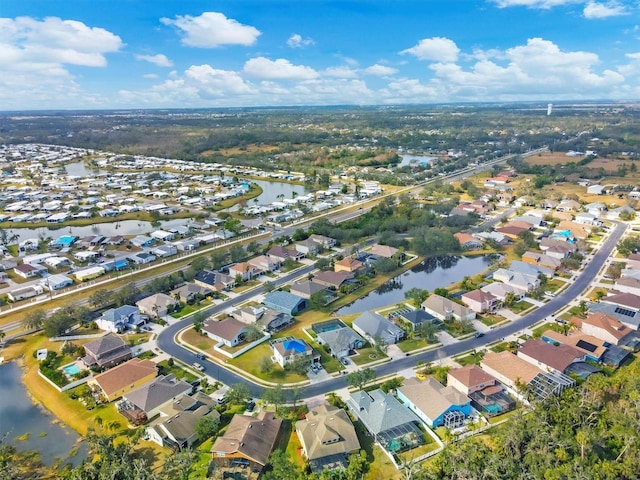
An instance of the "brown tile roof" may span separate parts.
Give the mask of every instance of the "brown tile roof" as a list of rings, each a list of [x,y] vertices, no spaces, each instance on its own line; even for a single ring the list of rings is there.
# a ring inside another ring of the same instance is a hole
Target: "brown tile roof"
[[[105,395],[109,396],[129,386],[153,373],[157,374],[158,369],[156,364],[149,359],[141,360],[137,358],[132,359],[94,377],[94,381],[100,386]]]
[[[306,419],[296,422],[295,426],[296,432],[305,451],[307,459],[312,460],[334,455],[351,453],[360,449],[360,443],[352,422],[345,410],[324,404],[313,408],[306,414]]]
[[[452,369],[447,373],[467,387],[470,387],[481,384],[486,384],[490,382],[494,382],[498,381],[491,375],[484,371],[476,365],[471,364],[464,367]]]
[[[553,330],[547,330],[542,335],[559,343],[573,347],[583,354],[589,354],[599,358],[605,353],[607,348],[604,345],[604,341],[590,335],[580,332],[571,332],[567,336]],[[581,345],[586,345],[586,344],[594,346],[591,350],[583,348]]]
[[[472,401],[463,393],[450,386],[446,387],[430,376],[425,381],[421,381],[414,377],[405,380],[403,384],[398,390],[431,420],[436,419],[454,405],[462,406]]]
[[[575,348],[568,345],[555,346],[540,339],[530,339],[523,343],[518,350],[518,356],[525,355],[539,362],[562,373],[570,364],[584,356],[584,354]]]
[[[520,358],[508,351],[498,352],[500,353],[487,352],[484,356],[481,362],[481,366],[486,366],[499,373],[513,382],[518,381],[522,383],[527,384],[537,375],[542,372],[539,368]]]
[[[640,296],[628,293],[622,293],[614,295],[610,295],[600,300],[603,302],[625,306],[635,309],[640,309]]]
[[[489,292],[485,292],[479,289],[475,290],[464,293],[461,297],[464,302],[465,297],[466,298],[482,303],[485,302],[489,302],[497,299],[496,296]]]
[[[573,317],[571,321],[575,323],[579,328],[583,323],[587,323],[596,327],[603,329],[615,338],[620,340],[633,331],[632,329],[621,323],[616,317],[602,313],[592,313],[587,315],[585,319],[577,319],[581,322],[579,326]]]
[[[336,264],[334,265],[338,265],[349,268],[351,270],[357,270],[362,268],[363,267],[363,263],[358,260],[354,259],[350,257],[346,257],[341,260],[334,263]]]
[[[259,464],[265,466],[277,440],[282,423],[281,419],[275,418],[273,412],[263,411],[256,417],[235,414],[224,435],[217,438],[213,445],[212,450],[213,454],[238,454]]]
[[[223,339],[229,341],[233,340],[242,330],[247,328],[246,324],[232,317],[228,317],[220,321],[210,319],[205,322],[202,327],[203,330]]]
[[[376,255],[387,258],[390,258],[398,252],[396,248],[384,245],[376,244],[372,246],[371,251],[374,255]]]

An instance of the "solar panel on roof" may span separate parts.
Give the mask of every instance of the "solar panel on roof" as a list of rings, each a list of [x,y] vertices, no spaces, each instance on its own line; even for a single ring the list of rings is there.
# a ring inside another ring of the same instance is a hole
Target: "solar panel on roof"
[[[597,348],[597,346],[586,341],[581,339],[576,344],[576,346],[580,348],[588,351],[593,353]]]
[[[615,312],[629,317],[635,317],[636,313],[636,312],[631,310],[620,307],[616,307]]]

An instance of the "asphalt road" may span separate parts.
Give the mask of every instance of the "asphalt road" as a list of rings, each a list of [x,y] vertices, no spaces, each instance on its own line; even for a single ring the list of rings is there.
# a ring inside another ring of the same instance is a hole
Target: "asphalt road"
[[[480,347],[521,331],[547,317],[577,298],[589,285],[596,276],[628,227],[625,223],[617,223],[614,230],[576,280],[563,292],[546,304],[529,314],[498,328],[489,331],[481,338],[472,338],[426,352],[413,355],[373,367],[378,377],[392,374],[404,369],[414,367],[419,361],[430,362]],[[176,323],[165,329],[158,337],[158,346],[168,354],[188,364],[193,363],[196,359],[194,354],[173,342],[176,333],[190,324],[192,320],[188,319]],[[260,397],[263,387],[209,360],[198,360],[206,369],[207,374],[227,385],[246,383],[254,397]],[[327,380],[303,388],[301,397],[308,398],[345,388],[349,384],[344,377],[333,377]],[[251,298],[256,293],[250,291],[242,294],[232,300],[205,310],[209,315],[218,313]],[[314,267],[308,266],[277,280],[276,285],[284,284],[299,276],[308,274]]]

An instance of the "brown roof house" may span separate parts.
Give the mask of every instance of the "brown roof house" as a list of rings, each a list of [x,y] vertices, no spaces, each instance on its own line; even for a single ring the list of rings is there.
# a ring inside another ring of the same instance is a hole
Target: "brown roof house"
[[[476,317],[476,312],[469,308],[463,305],[461,305],[449,299],[436,294],[431,294],[421,305],[423,310],[433,315],[437,318],[443,321],[448,320],[452,318],[459,321],[468,320],[474,320]]]
[[[128,360],[133,356],[130,349],[121,338],[114,335],[108,334],[84,345],[85,355],[82,360],[88,368],[94,367],[100,369],[108,368]]]
[[[107,402],[111,402],[124,395],[130,391],[153,380],[157,375],[158,369],[156,364],[150,360],[141,360],[137,358],[133,358],[128,361],[106,371],[89,379],[87,384]]]
[[[242,342],[249,326],[243,322],[231,317],[229,317],[220,321],[209,319],[203,323],[202,329],[208,337],[228,347],[232,347],[236,346]]]
[[[399,250],[393,247],[385,245],[376,244],[371,247],[370,253],[379,257],[387,258],[391,258],[399,252]]]
[[[585,360],[585,354],[574,348],[568,345],[562,345],[556,346],[539,339],[529,339],[522,344],[518,350],[517,356],[543,370],[559,373],[564,373],[572,363]]]
[[[364,272],[365,268],[364,264],[360,261],[351,257],[346,257],[334,263],[334,272],[340,272],[357,273]]]
[[[157,293],[139,300],[136,304],[139,308],[140,312],[156,318],[167,316],[168,314],[180,305],[180,301],[173,297],[163,293]]]
[[[472,310],[477,313],[492,312],[496,310],[499,305],[499,301],[497,297],[491,293],[479,289],[464,293],[461,297],[461,300]]]
[[[483,390],[484,388],[497,385],[497,379],[486,372],[476,365],[472,364],[464,367],[449,370],[447,377],[447,385],[451,386],[465,394],[469,395],[477,391]]]
[[[451,386],[446,387],[430,376],[424,381],[412,377],[404,381],[403,385],[397,389],[397,394],[399,399],[424,422],[431,427],[445,426],[449,428],[461,427],[466,417],[471,414],[471,400],[463,393]]]
[[[486,353],[480,363],[481,368],[504,384],[517,389],[517,385],[528,385],[538,374],[543,373],[541,369],[508,351],[504,351],[499,353],[489,352]]]
[[[212,456],[214,463],[221,467],[248,466],[255,470],[261,471],[265,467],[278,439],[281,430],[282,420],[275,417],[273,412],[261,411],[256,417],[245,415],[234,415],[224,435],[217,438],[212,447]]]
[[[348,455],[360,450],[360,444],[353,424],[346,411],[326,404],[322,404],[311,409],[306,415],[306,419],[296,422],[295,427],[296,433],[301,444],[304,455],[309,463],[312,471],[319,473],[324,469],[346,468],[348,464],[347,459]]]
[[[624,344],[623,340],[634,331],[614,317],[603,313],[590,313],[583,319],[575,317],[570,320],[585,333],[605,341],[611,344],[617,345]]]

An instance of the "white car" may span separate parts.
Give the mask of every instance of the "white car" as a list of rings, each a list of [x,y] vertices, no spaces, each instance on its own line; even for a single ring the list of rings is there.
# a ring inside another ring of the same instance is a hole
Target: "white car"
[[[199,362],[194,362],[192,365],[194,368],[201,372],[203,372],[205,371],[205,367],[198,363]]]

